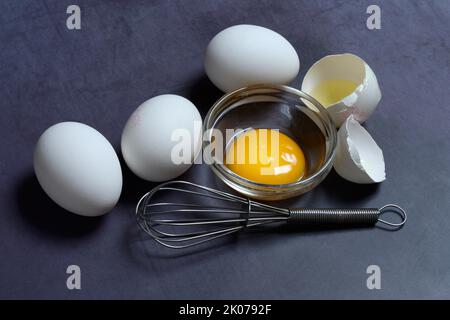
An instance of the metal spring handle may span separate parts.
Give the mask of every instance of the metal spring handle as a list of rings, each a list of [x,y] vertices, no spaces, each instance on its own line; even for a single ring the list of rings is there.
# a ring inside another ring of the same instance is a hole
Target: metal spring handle
[[[394,204],[389,204],[379,208],[368,208],[346,209],[334,209],[330,208],[316,209],[289,209],[290,215],[288,222],[306,224],[317,224],[350,225],[373,226],[378,223],[393,227],[400,227],[404,225],[407,219],[406,212],[400,207]],[[397,223],[389,222],[381,218],[382,215],[387,212],[392,212],[397,214],[401,218],[401,222]]]

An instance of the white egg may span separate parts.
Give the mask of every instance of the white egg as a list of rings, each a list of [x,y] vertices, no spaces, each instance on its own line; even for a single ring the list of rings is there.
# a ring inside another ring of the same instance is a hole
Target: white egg
[[[151,98],[139,106],[130,117],[126,124],[122,134],[121,146],[124,159],[128,166],[137,176],[150,181],[163,181],[172,179],[184,173],[191,165],[194,159],[198,155],[201,145],[202,130],[201,126],[202,122],[201,117],[195,105],[183,97],[171,94],[166,94]]]
[[[292,45],[281,35],[269,29],[259,26],[242,24],[230,27],[218,33],[210,42],[206,51],[204,64],[206,73],[211,81],[220,89],[225,92],[229,92],[245,86],[257,84],[287,84],[293,80],[297,75],[299,71],[300,63],[297,53]]]
[[[34,168],[38,181],[50,198],[63,208],[74,213],[85,216],[98,216],[109,212],[116,204],[120,196],[122,188],[122,173],[119,160],[112,146],[104,136],[90,126],[76,122],[62,122],[52,126],[45,131],[38,140],[34,153]]]
[[[355,84],[355,89],[338,101],[327,106],[325,105],[336,126],[339,128],[351,113],[357,121],[361,123],[367,120],[374,111],[381,99],[381,93],[377,79],[374,72],[364,60],[353,54],[339,54],[326,56],[315,63],[307,72],[302,83],[301,90],[306,93],[314,96],[314,91],[317,86],[325,81],[336,80],[350,81]],[[328,90],[340,90],[332,87]],[[315,97],[320,103],[320,97]]]
[[[334,167],[336,171],[340,176],[349,181],[362,184],[377,183],[381,182],[385,180],[385,165],[382,151],[367,131],[354,118],[352,114],[342,125],[338,132],[338,143],[336,149],[336,154],[334,162]]]

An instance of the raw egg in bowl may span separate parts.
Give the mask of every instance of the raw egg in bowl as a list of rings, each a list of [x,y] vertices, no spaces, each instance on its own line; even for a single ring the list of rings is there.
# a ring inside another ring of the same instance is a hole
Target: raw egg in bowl
[[[336,128],[325,108],[312,97],[296,89],[282,85],[256,85],[242,88],[225,95],[216,102],[209,111],[204,122],[203,156],[205,160],[220,179],[232,188],[249,197],[262,200],[278,200],[297,196],[317,186],[326,176],[332,168],[337,140]]]

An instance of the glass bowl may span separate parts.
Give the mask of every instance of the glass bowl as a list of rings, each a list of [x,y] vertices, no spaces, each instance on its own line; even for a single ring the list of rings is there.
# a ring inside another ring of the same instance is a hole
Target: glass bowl
[[[320,103],[310,96],[296,89],[281,85],[256,85],[239,89],[223,96],[212,106],[205,118],[204,125],[203,153],[205,161],[219,178],[229,186],[239,192],[251,198],[263,200],[279,200],[297,196],[310,190],[319,184],[331,170],[337,141],[336,128],[326,110]],[[286,184],[261,184],[246,179],[234,173],[223,162],[227,147],[234,137],[227,134],[227,128],[239,132],[250,128],[257,129],[276,129],[294,139],[303,150],[306,160],[306,173],[301,180]],[[217,133],[222,134],[221,147],[217,140]],[[210,152],[215,146],[219,152]]]

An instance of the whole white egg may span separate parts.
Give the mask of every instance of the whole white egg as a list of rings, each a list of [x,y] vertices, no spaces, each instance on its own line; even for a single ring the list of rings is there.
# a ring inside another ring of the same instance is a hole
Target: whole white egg
[[[49,197],[59,205],[69,211],[84,216],[98,216],[109,212],[116,204],[120,196],[122,188],[122,173],[119,160],[113,148],[106,138],[96,130],[89,126],[78,122],[61,122],[50,127],[40,137],[34,150],[34,170],[40,184]]]
[[[177,95],[166,94],[151,98],[140,105],[129,118],[122,133],[121,146],[123,157],[129,168],[140,178],[150,181],[163,181],[172,179],[182,174],[189,168],[200,151],[202,132],[202,119],[195,105],[185,98]]]
[[[205,70],[210,80],[220,89],[225,92],[229,92],[245,86],[257,84],[287,84],[293,80],[298,74],[300,66],[299,58],[295,49],[283,36],[269,29],[254,25],[241,24],[230,27],[218,33],[210,42],[206,50],[204,65],[205,65]]]

